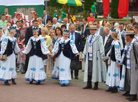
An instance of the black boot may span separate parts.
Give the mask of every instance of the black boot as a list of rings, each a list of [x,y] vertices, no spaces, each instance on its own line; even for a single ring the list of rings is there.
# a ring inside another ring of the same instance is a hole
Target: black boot
[[[121,95],[126,96],[130,96],[129,92],[130,93],[131,92],[127,91],[123,94]]]
[[[112,93],[117,93],[118,91],[118,89],[117,88],[113,88],[111,92]]]
[[[94,86],[93,90],[98,90],[98,82],[95,82],[95,86]]]
[[[112,88],[107,88],[109,89],[104,91],[108,92],[111,92],[112,90]]]
[[[130,101],[136,101],[137,99],[137,94],[133,95],[131,95],[131,97],[127,100]]]
[[[9,82],[7,81],[5,81],[4,84],[8,86],[10,86]]]
[[[87,86],[82,89],[91,89],[92,87],[91,80],[92,76],[88,75],[88,77]]]
[[[12,79],[12,84],[16,85],[15,79]]]

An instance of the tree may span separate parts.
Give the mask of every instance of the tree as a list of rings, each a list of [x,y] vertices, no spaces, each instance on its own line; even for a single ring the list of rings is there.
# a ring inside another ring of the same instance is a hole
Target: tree
[[[111,17],[114,18],[118,18],[118,8],[119,0],[112,0],[111,3]]]
[[[97,1],[95,0],[85,0],[84,5],[84,10],[89,11],[91,11],[91,7],[94,3],[95,2]]]

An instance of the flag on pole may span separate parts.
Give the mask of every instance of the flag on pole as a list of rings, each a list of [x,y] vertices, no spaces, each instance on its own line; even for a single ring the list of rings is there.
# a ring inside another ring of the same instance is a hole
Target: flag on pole
[[[129,12],[129,0],[119,0],[118,10],[118,14],[119,18],[122,18],[127,16]]]
[[[104,17],[105,18],[108,16],[110,8],[110,1],[108,0],[103,0],[103,5]]]

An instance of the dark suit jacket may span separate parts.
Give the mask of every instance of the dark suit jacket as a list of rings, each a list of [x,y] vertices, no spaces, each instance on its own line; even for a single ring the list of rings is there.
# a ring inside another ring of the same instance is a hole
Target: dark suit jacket
[[[105,36],[104,32],[104,28],[102,27],[98,28],[100,29],[99,35],[103,36],[101,37]]]
[[[49,19],[52,20],[53,18],[51,16],[47,15],[46,23],[48,19],[49,21]],[[42,23],[45,25],[47,24],[45,24],[45,20],[44,16],[45,18],[44,14],[42,17],[43,21]]]
[[[110,49],[113,39],[111,36],[112,35],[110,35],[107,40],[105,46],[104,45],[105,55],[106,55]],[[105,40],[105,36],[101,36],[103,37],[103,44]]]
[[[28,42],[28,40],[31,39],[29,38],[33,36],[32,26],[28,28],[27,28],[25,37],[25,41],[24,42],[26,46]],[[41,33],[41,28],[39,31],[39,36]]]

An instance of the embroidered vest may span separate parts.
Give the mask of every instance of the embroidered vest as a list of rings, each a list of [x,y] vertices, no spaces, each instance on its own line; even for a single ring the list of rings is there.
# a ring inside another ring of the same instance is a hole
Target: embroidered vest
[[[69,42],[65,44],[63,43],[59,44],[59,50],[55,57],[58,57],[61,53],[62,51],[63,53],[63,55],[70,59],[72,59],[74,54],[73,54],[70,44],[70,40]]]
[[[111,59],[112,61],[116,61],[115,54],[115,46],[113,45],[111,52]]]
[[[4,53],[4,55],[10,56],[14,51],[16,41],[15,43],[15,41],[13,42],[8,39],[8,41],[6,49]]]

